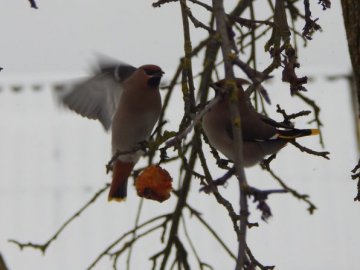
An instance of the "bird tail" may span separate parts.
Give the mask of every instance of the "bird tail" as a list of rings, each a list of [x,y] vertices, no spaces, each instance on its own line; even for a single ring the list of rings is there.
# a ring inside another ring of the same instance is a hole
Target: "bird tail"
[[[114,165],[113,172],[112,182],[110,188],[110,190],[108,196],[108,201],[123,201],[126,199],[127,193],[127,187],[128,177],[129,177],[134,166],[134,163],[130,162],[123,162],[119,160],[117,160]]]
[[[292,129],[288,130],[278,130],[278,138],[285,139],[289,139],[289,140],[307,136],[317,135],[320,133],[318,129]]]

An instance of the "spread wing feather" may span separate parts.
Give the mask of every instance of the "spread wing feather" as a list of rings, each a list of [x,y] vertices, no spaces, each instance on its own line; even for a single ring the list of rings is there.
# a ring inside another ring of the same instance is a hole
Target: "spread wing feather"
[[[96,74],[88,79],[77,84],[61,99],[63,103],[72,110],[85,117],[99,120],[105,129],[108,130],[111,126],[113,116],[115,112],[118,101],[121,95],[122,88],[121,83],[129,77],[136,69],[135,67],[124,64],[114,66],[103,64],[105,65],[100,66],[100,70],[98,74]]]

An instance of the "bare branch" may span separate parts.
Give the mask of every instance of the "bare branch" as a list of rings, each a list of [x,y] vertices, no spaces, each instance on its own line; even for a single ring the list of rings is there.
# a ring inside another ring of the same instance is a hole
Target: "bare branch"
[[[145,198],[141,198],[140,201],[137,211],[137,215],[136,215],[134,227],[138,227],[141,213],[143,205],[144,199]],[[130,245],[127,258],[126,261],[126,266],[127,270],[130,270],[130,266],[131,258],[133,247],[134,246]],[[132,240],[135,241],[136,236],[137,238],[136,232],[135,230],[132,235]]]
[[[312,38],[312,34],[316,31],[321,30],[321,27],[318,23],[317,25],[318,18],[314,19],[315,20],[311,19],[311,15],[310,6],[309,0],[304,0],[305,18],[305,26],[304,26],[302,35],[309,40],[313,39]],[[322,2],[324,3],[323,7],[327,6],[326,5],[326,3]],[[321,2],[321,1],[322,0],[318,1]]]
[[[37,5],[35,1],[36,0],[29,0],[30,6],[31,8],[38,9]]]
[[[0,252],[0,270],[8,270],[8,267],[7,267],[2,255],[1,254]]]
[[[301,194],[287,186],[284,181],[271,171],[270,163],[277,155],[272,155],[262,162],[262,167],[268,171],[280,185],[280,189],[261,190],[248,185],[243,166],[241,120],[237,100],[239,90],[235,82],[234,66],[238,67],[253,82],[246,90],[246,97],[253,98],[255,110],[265,113],[265,101],[270,104],[270,93],[261,84],[272,76],[273,71],[278,68],[282,68],[282,80],[289,83],[291,92],[313,109],[318,127],[322,125],[319,116],[320,109],[314,101],[298,92],[304,90],[308,77],[298,77],[297,70],[300,66],[297,57],[297,47],[296,40],[300,37],[304,42],[310,39],[313,32],[320,29],[316,19],[311,18],[310,1],[304,0],[305,14],[299,11],[296,1],[282,0],[269,0],[264,2],[263,8],[268,8],[270,13],[264,20],[258,20],[253,0],[240,0],[231,12],[225,13],[223,0],[213,0],[209,2],[201,0],[154,0],[152,7],[161,7],[165,4],[174,4],[181,9],[184,44],[184,53],[172,78],[160,88],[166,90],[158,126],[151,136],[149,142],[141,143],[128,151],[117,151],[106,166],[107,172],[111,171],[113,163],[121,156],[139,151],[145,152],[148,164],[171,162],[177,160],[179,164],[179,189],[173,191],[177,198],[176,206],[172,213],[155,217],[143,223],[139,222],[143,200],[141,200],[133,229],[118,237],[97,256],[88,269],[92,269],[104,256],[110,259],[115,270],[121,256],[127,251],[126,268],[130,270],[130,264],[133,247],[139,240],[156,231],[161,230],[160,241],[165,245],[150,258],[153,270],[177,269],[190,269],[191,259],[195,259],[201,270],[212,269],[212,266],[204,262],[190,237],[184,216],[184,208],[190,212],[236,263],[236,270],[270,270],[275,266],[264,266],[254,257],[246,241],[246,235],[251,227],[258,226],[257,222],[249,222],[249,211],[248,204],[251,199],[261,212],[261,217],[265,222],[271,215],[271,210],[267,200],[270,194],[289,193],[306,203],[311,214],[316,208],[307,195]],[[219,154],[209,143],[201,128],[201,118],[219,101],[220,95],[209,102],[209,87],[214,80],[218,80],[224,66],[226,85],[221,89],[231,96],[228,106],[231,112],[232,129],[235,139],[233,147],[236,151],[234,162],[219,158]],[[207,192],[216,199],[217,203],[224,207],[231,221],[238,243],[238,250],[236,256],[214,230],[187,201],[192,179],[198,180],[201,186],[201,191]],[[179,85],[183,95],[184,113],[177,131],[166,131],[167,116],[170,102]],[[234,173],[239,184],[239,207],[219,192],[219,186],[225,186]],[[15,240],[9,240],[22,248],[31,247],[45,252],[47,248],[73,219],[88,207],[88,203],[72,216],[45,244],[21,243]],[[226,169],[222,176],[213,180],[203,149],[203,142],[208,144],[219,168]],[[264,46],[261,39],[272,30],[270,40],[265,44],[265,50],[269,52],[270,63],[263,71],[256,68],[259,63],[256,52]],[[309,115],[309,111],[302,111],[288,115],[279,105],[277,111],[283,115],[284,120],[279,127],[292,126],[291,120],[301,116]],[[192,25],[205,30],[206,37],[193,47],[191,36]],[[294,146],[304,152],[328,158],[328,152],[317,152],[291,141]],[[203,69],[194,76],[192,66],[195,56],[202,57]],[[353,179],[358,179],[358,193],[355,199],[360,201],[360,164],[352,172]],[[199,10],[210,16],[207,23],[195,13]],[[317,0],[324,9],[330,7],[330,0]],[[299,19],[306,23],[302,32],[294,22]],[[202,172],[195,168],[196,161],[200,161]],[[174,147],[174,153],[168,157],[169,147]],[[33,8],[37,8],[35,0],[29,0]],[[240,16],[245,12],[251,16],[246,18]],[[137,169],[132,173],[136,175],[141,169]],[[222,57],[218,55],[221,48]],[[158,157],[157,150],[161,157],[155,161]],[[241,51],[242,59],[238,58]],[[101,194],[95,194],[95,198]]]
[[[262,167],[264,169],[269,172],[269,173],[280,185],[283,189],[287,191],[291,194],[298,199],[303,201],[307,203],[308,205],[308,210],[310,214],[313,214],[316,209],[317,209],[315,205],[308,199],[309,196],[305,194],[301,194],[299,193],[295,190],[286,185],[284,181],[271,170],[270,168]]]
[[[165,147],[168,148],[173,146],[181,142],[181,140],[185,138],[188,133],[190,133],[196,124],[200,123],[200,120],[201,122],[203,116],[214,106],[219,102],[221,97],[219,96],[215,98],[204,107],[201,111],[197,113],[194,119],[190,125],[179,134],[173,138],[169,140],[165,143]]]
[[[354,197],[354,201],[359,201],[360,203],[360,160],[359,160],[357,165],[355,166],[353,170],[351,170],[352,175],[351,176],[353,180],[357,180],[358,181],[357,186],[357,194],[355,198]]]
[[[154,8],[157,7],[161,7],[161,5],[168,3],[174,2],[178,2],[178,0],[160,0],[158,1],[153,3],[152,5]]]
[[[316,103],[315,101],[298,92],[296,95],[298,97],[302,100],[312,108],[315,115],[315,119],[310,122],[316,122],[317,126],[320,131],[320,143],[323,147],[324,146],[323,137],[321,131],[322,123],[320,119],[320,108]]]
[[[171,217],[171,214],[165,214],[150,219],[142,223],[136,227],[129,231],[125,233],[111,244],[102,252],[98,255],[98,256],[90,265],[87,269],[88,270],[92,269],[104,256],[110,256],[111,254],[111,250],[115,247],[123,240],[128,236],[132,235],[135,232],[142,228],[155,222],[159,220],[164,219],[164,221],[160,224],[150,229],[143,233],[142,232],[142,236],[144,236],[149,233],[158,228],[161,228],[164,224],[165,223],[169,221]],[[137,240],[132,240],[135,241]]]
[[[310,111],[306,111],[304,110],[297,113],[295,113],[288,115],[285,110],[281,108],[279,104],[277,104],[277,110],[276,112],[280,113],[283,117],[283,123],[287,125],[292,126],[291,120],[296,118],[309,115],[312,112]]]
[[[214,15],[216,19],[216,30],[221,39],[221,46],[223,57],[225,70],[226,86],[231,95],[230,104],[229,103],[232,122],[232,131],[234,135],[234,149],[236,149],[235,154],[235,172],[239,182],[240,196],[240,228],[238,232],[238,257],[235,270],[239,270],[243,269],[245,261],[246,235],[248,220],[248,204],[246,194],[244,189],[248,186],[243,165],[242,146],[242,137],[240,125],[241,121],[238,107],[237,106],[237,94],[239,90],[235,82],[235,78],[232,63],[232,55],[231,50],[232,44],[230,41],[228,34],[229,29],[226,23],[226,17],[222,0],[213,0]]]
[[[209,264],[205,263],[201,260],[199,255],[192,240],[191,239],[190,235],[189,235],[185,220],[185,219],[183,216],[182,219],[181,219],[184,231],[185,236],[189,244],[193,254],[194,254],[197,261],[201,270],[204,270],[206,266],[208,269],[215,270]]]
[[[290,143],[300,150],[300,151],[305,152],[312,155],[319,156],[320,156],[326,159],[331,159],[327,156],[331,153],[327,151],[318,152],[308,148],[301,145],[295,141],[290,141]]]
[[[266,201],[269,195],[272,194],[286,193],[289,191],[285,189],[260,190],[256,188],[252,187],[249,187],[247,191],[248,196],[253,196],[253,200],[254,202],[258,202],[257,209],[261,211],[262,215],[261,214],[261,219],[266,222],[272,215],[271,210]]]
[[[48,241],[43,244],[37,244],[29,242],[27,243],[23,243],[13,239],[8,240],[8,241],[17,245],[20,249],[29,248],[37,249],[41,251],[44,254],[53,241],[55,241],[57,238],[62,232],[71,222],[77,218],[92,204],[96,201],[99,196],[107,190],[110,185],[106,184],[105,186],[96,193],[94,195],[87,203],[68,219],[56,232]]]
[[[190,211],[192,215],[196,217],[200,222],[210,233],[219,243],[224,249],[228,254],[229,256],[235,260],[236,260],[236,256],[232,253],[229,247],[227,247],[227,246],[222,239],[211,227],[201,216],[196,210],[188,205],[187,206],[188,210]]]
[[[231,177],[232,176],[233,176],[235,172],[235,168],[234,167],[230,169],[223,175],[223,176],[213,181],[213,185],[218,186],[224,186]],[[213,189],[211,185],[206,185],[199,190],[201,191],[205,191],[203,192],[208,193],[212,192],[212,188]]]

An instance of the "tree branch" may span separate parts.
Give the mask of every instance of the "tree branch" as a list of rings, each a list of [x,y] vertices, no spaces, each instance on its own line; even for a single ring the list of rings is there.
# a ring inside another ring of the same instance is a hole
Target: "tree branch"
[[[242,146],[242,137],[240,125],[241,121],[238,106],[237,108],[238,89],[235,81],[235,77],[232,64],[232,59],[233,57],[231,51],[232,44],[230,41],[228,34],[230,29],[228,27],[226,23],[226,17],[222,0],[213,0],[214,15],[216,20],[216,30],[220,37],[221,41],[221,46],[224,63],[226,83],[226,88],[230,93],[231,97],[229,106],[232,119],[232,130],[234,137],[235,161],[234,159],[235,167],[235,173],[239,181],[240,197],[240,227],[238,237],[238,256],[235,269],[239,270],[243,269],[245,262],[246,233],[248,221],[248,214],[249,216],[247,197],[245,191],[248,185],[243,165]]]
[[[0,270],[8,270],[8,269],[1,253],[0,254]]]
[[[62,232],[71,222],[77,218],[92,204],[96,201],[99,196],[107,190],[110,185],[106,184],[105,186],[96,193],[94,195],[87,203],[68,219],[56,232],[48,241],[43,244],[37,244],[29,242],[27,243],[23,243],[13,239],[9,239],[8,241],[17,245],[21,250],[25,248],[31,248],[40,250],[44,255],[46,251],[53,241],[55,241],[57,238]]]
[[[36,0],[29,0],[30,6],[31,8],[38,9],[37,5],[35,1]]]
[[[355,198],[354,197],[354,201],[359,201],[360,203],[360,158],[357,164],[351,172],[352,174],[351,176],[353,180],[357,180],[358,181],[357,186],[357,194]]]

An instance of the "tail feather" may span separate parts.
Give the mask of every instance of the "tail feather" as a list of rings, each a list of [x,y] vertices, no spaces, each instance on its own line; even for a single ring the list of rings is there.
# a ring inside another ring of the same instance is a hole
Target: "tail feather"
[[[128,177],[129,177],[134,166],[134,163],[130,162],[123,162],[119,160],[117,160],[114,165],[113,172],[112,182],[110,188],[110,190],[108,196],[108,201],[113,201],[111,200],[119,201],[123,201],[126,199],[127,193],[127,187]]]
[[[285,139],[295,139],[301,137],[316,135],[320,134],[318,129],[292,129],[290,130],[278,130],[278,138]]]

